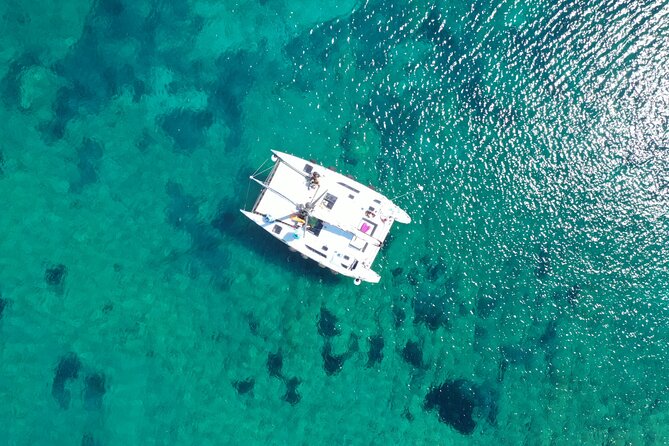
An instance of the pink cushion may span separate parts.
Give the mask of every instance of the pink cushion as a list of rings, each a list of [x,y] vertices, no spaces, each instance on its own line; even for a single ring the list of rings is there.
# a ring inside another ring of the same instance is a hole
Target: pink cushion
[[[364,222],[363,223],[360,228],[361,232],[366,233],[371,227],[371,226]]]

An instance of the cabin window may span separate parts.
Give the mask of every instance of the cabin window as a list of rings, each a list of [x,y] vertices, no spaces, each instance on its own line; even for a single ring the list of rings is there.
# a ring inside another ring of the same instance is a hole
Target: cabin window
[[[359,190],[356,189],[347,184],[342,182],[340,182],[336,183],[342,186],[355,193],[359,193]]]
[[[331,209],[332,209],[337,200],[337,197],[331,194],[327,193],[326,194],[324,200],[325,206],[326,208]]]
[[[307,249],[308,249],[318,255],[324,258],[327,258],[327,256],[323,253],[316,249],[308,245],[305,245]]]
[[[309,164],[306,164],[303,169],[304,172],[308,174],[312,174],[311,173],[313,169],[313,166]]]

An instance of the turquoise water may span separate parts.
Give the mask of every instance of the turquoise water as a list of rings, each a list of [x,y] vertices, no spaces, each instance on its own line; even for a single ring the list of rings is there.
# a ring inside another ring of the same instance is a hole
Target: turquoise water
[[[666,1],[524,2],[335,1],[80,1],[57,5],[43,1],[0,3],[0,192],[3,202],[0,219],[0,445],[431,444],[669,444],[669,68],[669,5]],[[256,191],[246,179],[275,148],[318,160],[396,197],[423,183],[426,191],[396,200],[415,218],[411,226],[398,225],[376,264],[381,284],[356,286],[299,258],[243,219],[238,209],[251,205]]]

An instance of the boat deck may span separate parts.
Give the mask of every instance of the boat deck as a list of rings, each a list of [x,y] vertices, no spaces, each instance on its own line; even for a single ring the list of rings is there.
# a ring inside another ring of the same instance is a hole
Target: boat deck
[[[338,273],[370,282],[379,282],[380,276],[370,269],[396,219],[409,218],[406,214],[381,194],[351,179],[324,167],[281,152],[274,152],[278,158],[274,167],[265,182],[265,187],[251,212],[242,211],[252,220],[293,249]],[[301,208],[303,204],[312,204],[308,218]]]

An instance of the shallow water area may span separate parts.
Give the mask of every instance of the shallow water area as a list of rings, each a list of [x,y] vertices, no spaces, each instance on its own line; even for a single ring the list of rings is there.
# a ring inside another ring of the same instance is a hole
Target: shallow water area
[[[0,133],[0,194],[6,203],[0,215],[0,359],[0,444],[352,444],[668,444],[669,396],[669,276],[669,4],[665,1],[458,3],[424,0],[344,2],[178,0],[174,2],[101,0],[54,6],[44,1],[0,4]],[[290,252],[238,213],[252,205],[257,190],[247,177],[267,159],[272,148],[315,159],[395,197],[424,185],[424,190],[396,199],[415,222],[396,226],[375,265],[382,278],[380,284],[355,286]]]

